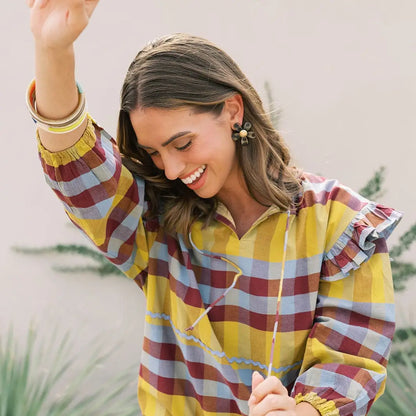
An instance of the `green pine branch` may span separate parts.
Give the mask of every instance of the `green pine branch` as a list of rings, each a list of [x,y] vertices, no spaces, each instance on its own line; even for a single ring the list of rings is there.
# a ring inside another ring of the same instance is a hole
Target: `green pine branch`
[[[397,291],[403,291],[406,287],[405,283],[411,278],[416,276],[416,265],[412,263],[402,261],[400,258],[411,246],[416,240],[416,224],[415,224],[399,238],[399,243],[391,248],[390,253],[392,260],[391,264],[392,268],[394,289]],[[385,178],[385,167],[381,166],[374,174],[372,178],[366,183],[364,187],[360,189],[359,193],[365,197],[374,200],[384,194],[383,186]]]
[[[58,254],[71,254],[86,257],[99,264],[95,265],[69,266],[53,266],[53,269],[61,272],[70,273],[85,273],[90,272],[98,275],[101,277],[105,277],[110,275],[123,276],[125,275],[102,254],[94,249],[83,245],[69,244],[58,244],[53,246],[37,248],[29,247],[12,247],[13,250],[19,253],[31,255],[44,255],[57,253]]]
[[[359,190],[359,193],[366,198],[372,200],[379,198],[384,194],[384,190],[382,188],[385,178],[385,169],[384,165],[375,172],[372,178],[366,183],[364,187]]]
[[[399,243],[395,246],[392,248],[390,252],[393,259],[397,258],[402,255],[403,252],[407,251],[410,247],[416,240],[416,225],[415,223],[412,227],[399,238]]]
[[[401,291],[405,289],[405,284],[408,280],[416,275],[416,268],[415,264],[401,261],[397,261],[393,259],[391,263],[393,277],[394,289],[397,291]]]
[[[81,266],[53,266],[53,269],[59,272],[66,273],[92,273],[100,276],[101,277],[105,277],[111,275],[125,276],[121,271],[110,262],[105,259],[107,263],[100,266],[93,266],[89,265]]]
[[[387,383],[385,393],[373,406],[369,414],[373,416],[382,416],[394,414],[396,416],[413,416],[416,408],[416,328],[412,327],[397,329],[393,339],[393,344],[392,353],[389,360]]]

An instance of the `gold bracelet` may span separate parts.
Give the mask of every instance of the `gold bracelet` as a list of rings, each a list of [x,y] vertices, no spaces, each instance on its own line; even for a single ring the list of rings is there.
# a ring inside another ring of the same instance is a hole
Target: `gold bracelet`
[[[38,128],[52,133],[61,134],[70,132],[74,130],[83,123],[87,115],[87,112],[85,95],[80,85],[77,82],[77,86],[79,97],[78,106],[70,115],[62,119],[57,120],[47,119],[39,114],[36,109],[36,87],[35,80],[32,80],[27,90],[26,103],[32,118]]]

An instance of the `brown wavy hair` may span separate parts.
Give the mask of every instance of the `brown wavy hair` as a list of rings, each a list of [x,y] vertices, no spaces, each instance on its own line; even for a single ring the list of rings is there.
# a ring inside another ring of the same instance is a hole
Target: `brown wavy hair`
[[[250,139],[249,146],[242,146],[237,141],[236,148],[238,160],[250,195],[258,202],[266,206],[274,204],[284,210],[289,209],[300,192],[299,176],[296,170],[289,167],[290,157],[288,149],[273,126],[269,117],[264,110],[260,97],[235,62],[222,50],[207,40],[194,36],[183,34],[174,34],[155,40],[138,53],[129,68],[122,87],[117,139],[123,162],[129,170],[146,180],[146,198],[149,204],[148,218],[162,215],[164,228],[171,233],[178,232],[187,236],[193,221],[200,219],[209,224],[215,212],[217,202],[215,198],[202,199],[198,196],[178,179],[172,181],[167,179],[162,171],[155,166],[147,152],[138,146],[138,142],[128,114],[139,107],[168,108],[191,107],[198,112],[210,112],[216,115],[221,113],[226,99],[236,94],[241,94],[244,106],[244,120],[252,123],[255,139]]]

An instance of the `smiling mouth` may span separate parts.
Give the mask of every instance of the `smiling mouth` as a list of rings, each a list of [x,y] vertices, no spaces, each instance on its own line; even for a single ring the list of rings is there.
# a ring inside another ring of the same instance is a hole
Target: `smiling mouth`
[[[205,170],[206,169],[206,165],[202,165],[202,166],[190,175],[187,177],[180,180],[184,183],[184,184],[189,185],[197,181]]]

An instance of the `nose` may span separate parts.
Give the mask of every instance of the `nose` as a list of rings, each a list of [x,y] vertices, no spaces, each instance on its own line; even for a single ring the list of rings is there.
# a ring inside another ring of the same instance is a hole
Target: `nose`
[[[162,159],[162,163],[163,167],[162,168],[167,179],[172,180],[173,180],[177,179],[184,170],[184,164],[182,160],[178,157],[175,157],[171,155],[165,155]]]

